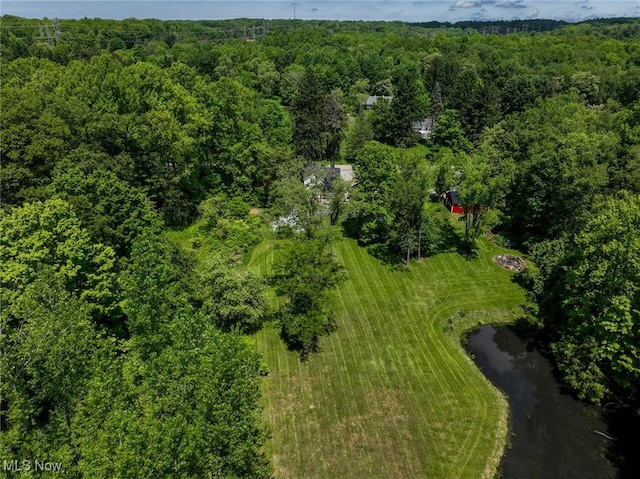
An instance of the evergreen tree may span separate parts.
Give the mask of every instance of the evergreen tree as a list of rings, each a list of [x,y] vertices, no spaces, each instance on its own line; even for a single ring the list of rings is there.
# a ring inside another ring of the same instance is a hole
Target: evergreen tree
[[[431,94],[431,98],[430,113],[435,123],[437,121],[444,108],[444,103],[442,94],[439,82],[436,81]]]
[[[331,161],[331,166],[334,167],[335,160],[339,158],[341,143],[345,136],[344,132],[346,125],[346,115],[343,96],[341,90],[334,90],[327,96],[325,109],[324,130],[324,150],[325,158]]]
[[[312,70],[307,69],[300,83],[292,108],[292,114],[294,122],[293,139],[294,150],[297,155],[305,159],[309,163],[321,160],[323,155],[323,142],[322,134],[325,117],[325,96],[321,89],[321,85]]]
[[[410,146],[416,143],[418,139],[417,135],[412,129],[412,123],[424,117],[426,113],[425,103],[425,96],[418,79],[417,72],[413,69],[408,67],[400,70],[396,75],[394,79],[394,96],[390,106],[389,116],[385,126],[385,131],[383,137],[386,137],[387,142],[399,146]]]
[[[346,142],[347,158],[356,158],[366,143],[374,139],[374,133],[371,124],[364,111],[360,111],[354,121],[347,134]]]

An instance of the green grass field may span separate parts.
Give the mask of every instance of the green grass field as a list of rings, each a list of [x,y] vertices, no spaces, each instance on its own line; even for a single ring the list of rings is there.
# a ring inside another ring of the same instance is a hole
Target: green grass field
[[[337,242],[336,251],[350,278],[338,290],[341,307],[338,317],[338,330],[321,341],[322,351],[301,364],[296,353],[287,351],[274,328],[265,329],[256,336],[257,347],[270,371],[264,382],[265,416],[272,432],[267,451],[271,456],[277,478],[404,478],[477,478],[493,476],[506,441],[507,429],[507,407],[505,399],[493,388],[465,354],[460,344],[461,332],[479,323],[510,321],[516,317],[524,300],[523,291],[511,281],[511,273],[494,264],[491,256],[503,251],[485,239],[480,240],[478,258],[469,260],[455,253],[444,253],[413,264],[409,270],[399,271],[382,264],[351,240]],[[249,266],[268,272],[273,256],[274,243],[266,241],[254,250]]]

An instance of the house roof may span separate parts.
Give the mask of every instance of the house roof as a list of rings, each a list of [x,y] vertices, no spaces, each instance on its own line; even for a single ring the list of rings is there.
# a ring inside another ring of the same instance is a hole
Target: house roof
[[[449,195],[451,203],[455,205],[459,205],[458,192],[454,190],[449,190],[447,193],[447,195]]]
[[[336,170],[337,169],[340,176],[343,180],[348,181],[352,181],[354,176],[353,173],[353,169],[352,165],[335,165]]]
[[[314,184],[319,184],[320,180],[324,182],[329,179],[334,179],[339,177],[348,182],[353,180],[354,175],[352,165],[335,165],[334,168],[324,166],[314,163],[306,167],[303,172],[303,183],[307,186]]]
[[[375,104],[378,100],[379,99],[383,99],[389,101],[390,101],[394,98],[391,96],[368,96],[365,102],[365,106],[371,106]]]

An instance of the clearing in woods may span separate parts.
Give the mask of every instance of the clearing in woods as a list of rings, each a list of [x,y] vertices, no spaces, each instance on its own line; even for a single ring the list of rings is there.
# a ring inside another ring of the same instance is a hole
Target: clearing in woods
[[[462,332],[479,323],[511,321],[517,316],[524,301],[524,292],[510,280],[513,274],[492,261],[493,255],[507,252],[483,238],[479,242],[478,258],[468,260],[456,253],[443,253],[412,264],[409,271],[397,271],[383,264],[351,240],[343,239],[334,246],[339,260],[346,268],[349,279],[337,290],[341,306],[337,321],[339,330],[321,340],[322,351],[301,364],[296,353],[287,351],[274,326],[256,334],[257,348],[263,355],[270,374],[264,379],[265,415],[273,433],[266,452],[271,456],[277,478],[385,478],[477,478],[493,476],[506,443],[507,427],[507,405],[505,399],[485,378],[463,351],[459,341]],[[276,242],[266,240],[254,250],[249,266],[265,272],[269,271]]]

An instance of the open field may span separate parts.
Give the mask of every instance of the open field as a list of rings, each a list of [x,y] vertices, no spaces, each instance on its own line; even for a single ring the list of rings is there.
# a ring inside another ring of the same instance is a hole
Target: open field
[[[336,246],[337,254],[347,270],[349,278],[338,291],[342,309],[338,317],[338,330],[320,343],[323,350],[304,363],[299,362],[297,354],[286,350],[275,329],[266,329],[257,334],[256,341],[270,372],[264,383],[266,418],[272,429],[272,438],[268,445],[277,478],[479,478],[493,475],[506,440],[507,402],[485,379],[465,354],[459,343],[460,333],[477,323],[506,321],[516,316],[524,299],[523,291],[510,281],[511,273],[492,262],[491,257],[502,250],[482,238],[477,259],[468,260],[455,253],[445,253],[412,264],[410,271],[395,271],[382,264],[351,240],[342,240]],[[273,242],[264,242],[255,249],[249,266],[267,271],[273,258]]]

